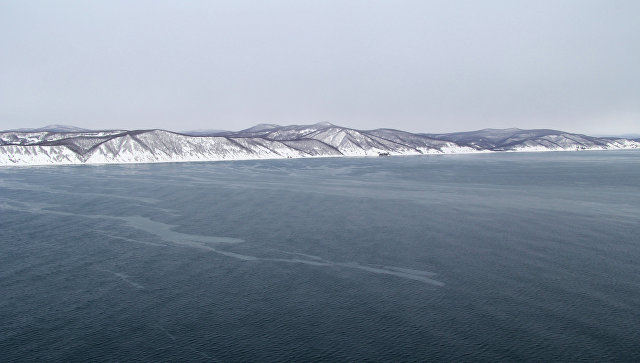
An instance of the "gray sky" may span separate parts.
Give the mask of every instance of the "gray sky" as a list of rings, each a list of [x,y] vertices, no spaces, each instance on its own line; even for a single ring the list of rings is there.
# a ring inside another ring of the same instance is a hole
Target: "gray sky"
[[[595,134],[640,133],[640,1],[589,0],[475,1],[351,1],[347,0],[287,1],[38,1],[0,1],[0,129],[42,126],[53,122],[91,128],[241,129],[260,123],[300,124],[324,121],[357,128],[389,127],[422,132],[462,131],[489,127],[552,128]]]

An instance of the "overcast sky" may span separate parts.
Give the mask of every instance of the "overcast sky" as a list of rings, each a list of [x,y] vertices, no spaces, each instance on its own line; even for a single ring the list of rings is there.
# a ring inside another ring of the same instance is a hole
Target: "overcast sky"
[[[388,127],[421,132],[463,131],[489,127],[552,128],[594,134],[640,133],[640,1],[537,0],[527,1],[401,1],[298,0],[286,1],[10,1],[0,0],[0,128],[35,127],[56,123],[91,128],[162,128],[174,130],[215,129],[239,130],[259,123],[302,124],[325,121],[361,129]]]

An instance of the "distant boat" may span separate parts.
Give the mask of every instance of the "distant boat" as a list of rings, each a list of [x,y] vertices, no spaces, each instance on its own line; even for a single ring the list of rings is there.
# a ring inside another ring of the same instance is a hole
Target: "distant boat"
[[[390,156],[389,152],[380,152],[378,153],[380,157],[386,156]]]

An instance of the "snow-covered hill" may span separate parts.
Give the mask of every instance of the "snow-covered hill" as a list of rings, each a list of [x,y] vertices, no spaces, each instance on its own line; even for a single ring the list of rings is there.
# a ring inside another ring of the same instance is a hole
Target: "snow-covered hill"
[[[0,132],[0,165],[37,165],[60,164],[164,162],[314,157],[400,155],[409,155],[503,151],[590,150],[623,149],[640,148],[640,140],[616,138],[598,138],[552,130],[488,129],[471,132],[444,134],[417,134],[391,129],[381,129],[365,131],[342,127],[325,122],[312,125],[295,125],[291,126],[261,125],[237,132],[213,131],[205,136],[188,135],[161,130],[110,130],[92,131],[69,127],[61,128],[26,129]]]
[[[431,137],[452,142],[480,150],[501,151],[536,151],[589,150],[624,149],[640,147],[638,140],[634,140],[619,138],[600,138],[554,130],[545,129],[525,130],[513,128],[509,129],[485,129],[477,131],[443,134],[424,134]]]

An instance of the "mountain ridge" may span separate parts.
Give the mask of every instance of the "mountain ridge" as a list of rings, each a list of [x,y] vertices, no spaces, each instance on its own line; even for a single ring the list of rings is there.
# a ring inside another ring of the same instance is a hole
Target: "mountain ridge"
[[[548,129],[491,129],[441,134],[414,133],[388,128],[362,130],[334,125],[327,121],[310,125],[291,125],[261,124],[239,131],[205,130],[201,132],[178,132],[159,129],[129,130],[87,130],[71,126],[53,125],[43,128],[0,131],[0,166],[22,165],[172,162],[317,157],[442,154],[490,152],[640,149],[640,140],[611,137],[596,137]]]

